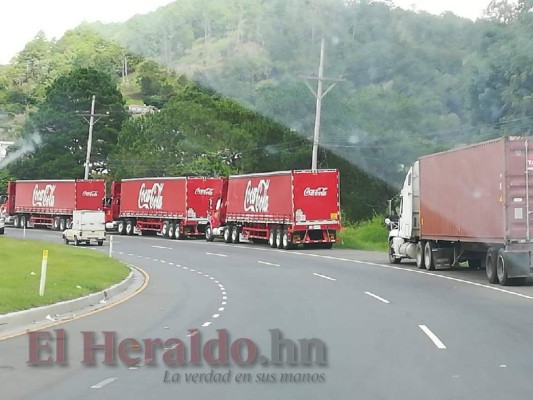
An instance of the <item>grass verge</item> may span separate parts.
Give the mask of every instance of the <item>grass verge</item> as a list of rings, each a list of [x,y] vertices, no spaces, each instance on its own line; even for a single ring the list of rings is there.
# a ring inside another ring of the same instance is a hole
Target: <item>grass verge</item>
[[[130,270],[124,264],[101,253],[71,246],[59,245],[41,241],[17,240],[1,235],[0,243],[0,315],[9,312],[22,310],[76,298],[102,290],[121,281],[129,274]],[[44,297],[39,296],[42,254],[44,249],[48,250],[47,278]]]
[[[388,229],[384,224],[384,217],[380,216],[375,216],[369,221],[362,222],[358,224],[346,226],[339,234],[340,241],[335,244],[335,248],[357,249],[361,250],[384,251],[388,251]]]

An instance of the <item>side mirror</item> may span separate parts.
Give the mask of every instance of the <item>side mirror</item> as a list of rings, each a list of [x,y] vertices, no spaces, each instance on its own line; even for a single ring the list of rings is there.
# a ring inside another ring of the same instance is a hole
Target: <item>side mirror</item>
[[[385,221],[384,221],[387,226],[388,226],[392,223],[391,222],[390,218],[386,218]]]

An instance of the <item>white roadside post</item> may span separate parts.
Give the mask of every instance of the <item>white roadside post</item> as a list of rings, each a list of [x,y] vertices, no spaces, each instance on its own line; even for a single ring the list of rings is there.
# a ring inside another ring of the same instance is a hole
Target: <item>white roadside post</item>
[[[40,286],[39,290],[39,294],[40,296],[44,296],[45,287],[46,281],[47,266],[48,258],[48,250],[43,250],[43,254],[41,270]]]
[[[24,225],[23,230],[23,238],[25,241],[26,237],[26,225]]]
[[[110,235],[110,239],[109,252],[109,257],[112,257],[113,241],[113,235]]]

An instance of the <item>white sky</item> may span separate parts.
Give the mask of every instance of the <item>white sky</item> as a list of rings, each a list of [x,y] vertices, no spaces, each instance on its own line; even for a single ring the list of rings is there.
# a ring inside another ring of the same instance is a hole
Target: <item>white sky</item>
[[[159,7],[173,2],[173,0],[3,0],[0,6],[0,64],[7,64],[15,54],[23,49],[26,43],[32,40],[39,31],[43,30],[49,39],[54,37],[60,38],[66,30],[74,28],[84,21],[118,22],[126,20],[137,14],[143,14],[155,10]],[[491,0],[393,0],[394,3],[403,8],[410,9],[413,4],[418,10],[424,10],[438,14],[448,9],[458,15],[474,20],[478,18]]]

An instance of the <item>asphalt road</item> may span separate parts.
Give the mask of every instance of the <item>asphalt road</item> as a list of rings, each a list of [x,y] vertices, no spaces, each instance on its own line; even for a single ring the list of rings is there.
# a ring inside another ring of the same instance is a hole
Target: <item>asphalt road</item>
[[[388,265],[386,254],[343,250],[297,251],[273,250],[264,245],[211,243],[200,240],[172,241],[154,237],[130,237],[114,236],[114,256],[145,270],[151,276],[148,287],[132,299],[99,313],[51,328],[66,331],[66,365],[29,366],[29,337],[25,335],[0,342],[0,382],[2,399],[135,399],[166,398],[205,399],[210,398],[255,399],[530,399],[529,385],[533,369],[533,283],[518,287],[504,288],[487,284],[483,271],[441,271],[431,274],[417,270],[413,264]],[[192,360],[196,339],[203,345],[225,332],[228,337],[228,361],[226,365],[210,366],[206,357],[199,366],[191,364],[167,366],[181,354],[170,342],[146,356],[146,340],[177,338],[183,342],[184,359]],[[92,352],[83,350],[83,332],[94,332],[96,344],[104,344],[104,331],[114,333],[116,365],[104,365],[104,351],[94,351],[96,365],[88,366],[81,362]],[[140,345],[122,356],[139,357],[139,362],[132,364],[119,357],[118,344],[126,338],[135,338]],[[27,230],[27,238],[60,241],[60,233]],[[306,342],[307,338],[325,353],[311,351],[310,365],[304,365]],[[289,366],[287,347],[277,346],[277,336],[296,349],[294,364]],[[258,362],[242,366],[249,355],[245,346],[258,350]],[[274,347],[282,349],[281,365],[272,365]],[[109,251],[107,242],[103,247],[80,251]],[[9,229],[7,235],[21,237],[21,231]],[[239,344],[244,347],[240,353],[236,350]]]

